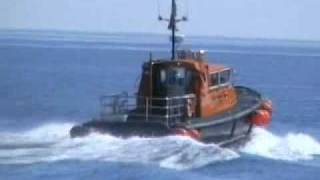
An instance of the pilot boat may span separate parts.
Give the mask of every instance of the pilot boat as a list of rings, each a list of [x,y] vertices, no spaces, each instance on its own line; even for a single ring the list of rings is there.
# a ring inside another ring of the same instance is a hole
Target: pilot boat
[[[73,126],[69,134],[73,138],[86,136],[91,133],[104,133],[125,138],[134,136],[151,137],[156,137],[176,135],[189,137],[205,143],[215,143],[222,146],[226,146],[249,138],[253,127],[256,126],[267,127],[271,120],[272,110],[272,102],[262,97],[260,93],[248,87],[234,85],[233,80],[233,69],[222,65],[208,63],[206,52],[202,50],[197,51],[187,50],[176,50],[176,44],[179,38],[176,34],[178,22],[187,21],[187,17],[177,18],[177,9],[175,0],[172,0],[171,15],[168,19],[159,16],[159,20],[169,21],[168,29],[171,30],[171,58],[165,59],[155,59],[151,56],[142,66],[142,73],[137,93],[133,94],[125,93],[103,96],[100,99],[101,109],[100,116],[82,124]]]

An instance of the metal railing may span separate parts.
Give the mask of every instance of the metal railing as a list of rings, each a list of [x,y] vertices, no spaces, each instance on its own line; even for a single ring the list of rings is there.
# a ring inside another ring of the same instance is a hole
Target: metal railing
[[[151,97],[131,96],[126,93],[122,93],[114,95],[104,96],[103,95],[100,99],[101,108],[100,119],[107,119],[112,115],[127,115],[128,118],[137,119],[144,121],[154,121],[164,123],[169,126],[171,123],[175,123],[184,119],[187,117],[187,104],[195,104],[196,99],[194,94],[189,94],[181,96],[169,97],[159,98],[161,97]]]

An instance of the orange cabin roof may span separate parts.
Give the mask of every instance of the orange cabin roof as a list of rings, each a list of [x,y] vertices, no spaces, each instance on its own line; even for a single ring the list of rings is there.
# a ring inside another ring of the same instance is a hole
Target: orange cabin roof
[[[210,65],[209,66],[209,73],[215,73],[230,69],[229,67],[226,67],[222,65],[218,64],[212,64]]]
[[[186,59],[179,59],[181,60],[173,61],[161,61],[163,60],[154,61],[153,63],[157,64],[158,63],[164,64],[169,66],[172,65],[180,65],[194,68],[195,69],[202,72],[204,71],[204,67],[206,69],[208,69],[208,73],[214,73],[219,72],[230,69],[230,68],[223,65],[217,64],[208,64],[208,62],[202,60]]]

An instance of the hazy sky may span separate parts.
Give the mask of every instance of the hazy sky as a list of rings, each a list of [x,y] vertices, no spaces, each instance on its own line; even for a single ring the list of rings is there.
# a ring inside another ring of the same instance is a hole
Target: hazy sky
[[[188,0],[189,8],[189,22],[184,24],[181,28],[184,34],[197,35],[230,36],[235,37],[297,39],[320,40],[320,0]],[[0,29],[16,28],[29,29],[47,29],[70,30],[111,32],[141,32],[166,33],[166,25],[157,21],[158,10],[157,5],[157,0],[0,0]],[[163,11],[168,0],[159,0],[161,5],[161,10]],[[186,8],[181,8],[184,13]],[[179,0],[183,3],[187,0]]]

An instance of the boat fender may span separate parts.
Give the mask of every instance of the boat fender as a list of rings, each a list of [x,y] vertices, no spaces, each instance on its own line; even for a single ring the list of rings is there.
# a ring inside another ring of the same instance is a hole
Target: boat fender
[[[189,132],[190,137],[191,137],[195,139],[199,139],[201,137],[201,133],[199,131],[195,129],[190,129]]]
[[[261,126],[265,127],[266,126],[270,123],[271,119],[271,115],[268,111],[263,109],[258,109],[260,110],[255,111],[253,115],[251,117],[251,119],[250,119],[253,124],[257,126]]]
[[[188,134],[187,130],[183,128],[177,128],[174,130],[174,134],[176,135],[187,136]]]
[[[175,129],[174,133],[177,135],[189,137],[195,139],[199,139],[201,136],[200,132],[198,130],[192,129],[178,128],[176,129]]]
[[[272,101],[268,99],[264,100],[263,101],[261,107],[261,109],[268,111],[271,115],[273,110],[272,104]]]

